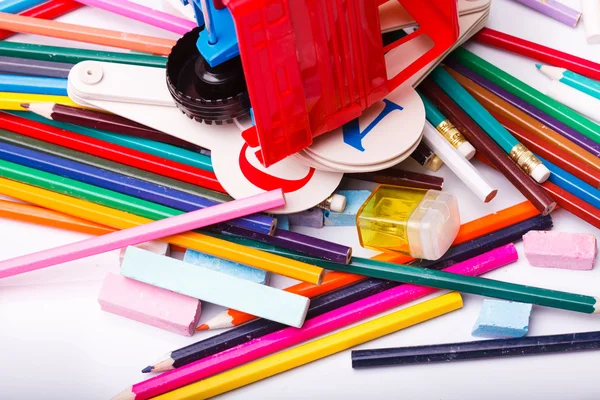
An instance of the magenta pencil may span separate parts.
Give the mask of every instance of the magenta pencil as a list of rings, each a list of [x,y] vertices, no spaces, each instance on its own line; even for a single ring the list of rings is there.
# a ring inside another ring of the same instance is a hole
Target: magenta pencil
[[[182,35],[194,29],[197,25],[195,22],[169,14],[138,4],[125,0],[77,0],[79,3],[98,8],[135,20]]]
[[[127,229],[118,231],[62,246],[3,261],[0,262],[0,279],[70,261],[137,244],[170,236],[270,209],[281,206],[285,204],[283,192],[279,189],[242,199],[232,201],[173,217],[152,222]]]
[[[132,386],[119,394],[112,400],[142,400],[151,398],[252,361],[362,320],[409,302],[436,292],[437,289],[408,284],[405,284],[329,312],[306,321],[302,328],[286,328],[176,369],[164,373]],[[470,276],[477,276],[511,263],[519,258],[514,244],[509,244],[445,269],[443,271]]]
[[[548,16],[560,22],[572,27],[576,27],[582,15],[579,11],[573,9],[565,5],[558,1],[552,0],[514,0],[524,5]]]

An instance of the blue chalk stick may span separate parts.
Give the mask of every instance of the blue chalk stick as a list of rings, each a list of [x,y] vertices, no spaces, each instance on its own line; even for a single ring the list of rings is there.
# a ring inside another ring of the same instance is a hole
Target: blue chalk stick
[[[290,230],[290,226],[289,217],[286,215],[278,215],[276,216],[277,220],[277,229],[287,230],[288,231]]]
[[[529,321],[532,305],[523,303],[498,300],[493,300],[485,299],[478,319],[472,331],[472,336],[476,337],[491,338],[516,338],[525,336],[528,331]]]
[[[324,226],[356,226],[356,215],[360,208],[371,194],[371,192],[367,190],[341,190],[334,193],[346,196],[346,206],[344,212],[336,212],[328,210],[324,210]]]
[[[288,215],[289,221],[290,226],[300,226],[316,228],[322,228],[324,225],[324,216],[323,209],[316,207],[305,211],[293,214]]]
[[[185,253],[183,261],[199,266],[205,267],[218,272],[225,273],[240,278],[260,284],[267,285],[269,281],[270,274],[266,271],[251,267],[231,261],[188,249]]]

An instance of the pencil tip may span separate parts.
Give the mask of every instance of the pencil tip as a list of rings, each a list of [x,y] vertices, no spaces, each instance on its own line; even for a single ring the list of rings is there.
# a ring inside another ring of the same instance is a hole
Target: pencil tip
[[[207,324],[203,324],[199,326],[196,328],[196,332],[197,331],[209,330],[209,326]]]
[[[142,370],[142,373],[149,373],[153,371],[154,367],[152,366],[148,366]]]
[[[30,108],[30,104],[21,104],[20,106],[23,108],[28,109]]]
[[[543,65],[538,63],[536,64],[535,64],[537,69],[541,69]]]

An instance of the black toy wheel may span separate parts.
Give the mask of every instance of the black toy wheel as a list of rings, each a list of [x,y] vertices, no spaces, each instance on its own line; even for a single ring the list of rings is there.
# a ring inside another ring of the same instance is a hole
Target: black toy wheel
[[[232,59],[214,68],[209,65],[198,51],[196,44],[202,28],[198,27],[181,37],[172,50],[168,58],[166,68],[166,76],[168,88],[178,108],[187,116],[201,122],[212,124],[232,123],[235,118],[240,118],[249,114],[250,103],[241,62],[239,56]]]

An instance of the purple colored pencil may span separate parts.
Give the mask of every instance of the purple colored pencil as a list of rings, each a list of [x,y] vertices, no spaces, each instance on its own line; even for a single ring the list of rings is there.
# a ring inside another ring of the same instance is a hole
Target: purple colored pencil
[[[550,17],[573,28],[577,26],[582,14],[578,11],[571,8],[555,0],[513,0]]]
[[[332,242],[298,233],[280,229],[276,229],[274,235],[259,234],[243,228],[239,228],[223,224],[213,226],[212,230],[216,236],[220,236],[217,232],[221,232],[226,235],[230,234],[268,244],[307,255],[311,257],[317,258],[341,264],[349,264],[352,253],[352,248]]]
[[[444,61],[453,69],[499,97],[534,118],[580,147],[599,158],[600,156],[600,145],[592,140],[584,136],[577,131],[531,105],[525,101],[515,96],[499,86],[464,66],[451,60]]]

